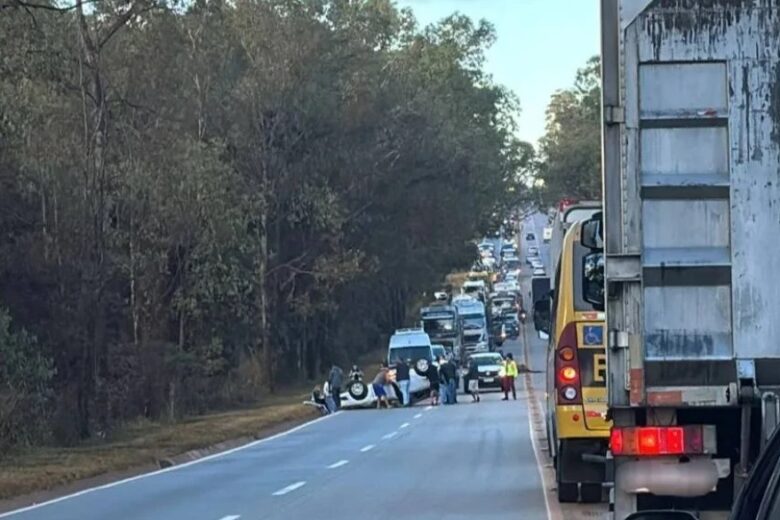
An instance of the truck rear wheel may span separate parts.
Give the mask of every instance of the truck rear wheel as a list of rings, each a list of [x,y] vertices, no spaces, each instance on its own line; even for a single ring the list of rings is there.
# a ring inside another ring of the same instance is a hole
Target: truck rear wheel
[[[600,483],[581,483],[580,488],[581,499],[583,503],[596,503],[601,502],[602,498],[602,487]]]
[[[559,503],[574,503],[578,501],[578,484],[569,482],[562,482],[558,481],[557,486],[557,495]]]

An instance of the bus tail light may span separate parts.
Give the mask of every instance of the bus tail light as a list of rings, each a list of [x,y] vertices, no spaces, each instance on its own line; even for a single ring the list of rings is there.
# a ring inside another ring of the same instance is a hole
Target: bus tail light
[[[581,385],[577,352],[577,340],[576,323],[571,323],[562,330],[557,347],[557,354],[555,357],[556,376],[557,400],[559,404],[582,404]]]
[[[710,454],[716,452],[716,444],[715,427],[708,425],[687,425],[685,426],[655,427],[613,427],[610,436],[610,448],[614,456],[652,456]]]

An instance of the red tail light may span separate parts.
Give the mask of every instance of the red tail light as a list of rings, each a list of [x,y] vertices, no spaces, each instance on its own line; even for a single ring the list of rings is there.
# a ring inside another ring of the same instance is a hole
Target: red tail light
[[[641,428],[638,433],[638,444],[639,454],[644,455],[657,455],[661,453],[661,430],[658,428]]]
[[[715,449],[715,426],[689,425],[687,426],[657,427],[615,427],[611,430],[610,441],[610,449],[615,456],[654,456],[713,453]]]
[[[623,434],[623,430],[619,428],[612,428],[610,435],[610,449],[614,455],[619,455],[624,453]]]
[[[577,336],[575,323],[571,323],[564,328],[558,341],[557,350],[557,356],[555,357],[556,375],[556,385],[559,404],[582,404],[581,385],[577,352]]]
[[[567,366],[562,368],[560,372],[560,377],[562,381],[566,383],[570,383],[576,380],[578,374],[575,368],[571,366]]]

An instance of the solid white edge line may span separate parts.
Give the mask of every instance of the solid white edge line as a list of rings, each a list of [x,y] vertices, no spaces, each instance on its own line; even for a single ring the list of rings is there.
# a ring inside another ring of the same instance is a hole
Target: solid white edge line
[[[304,481],[299,481],[277,491],[272,494],[274,496],[282,496],[287,494],[304,486],[307,483]]]
[[[547,513],[547,517],[549,520],[553,520],[552,512],[549,501],[545,477],[542,462],[540,458],[539,448],[537,443],[535,437],[531,415],[531,411],[529,406],[528,411],[529,435],[531,439],[532,449],[534,453],[545,505]]]
[[[171,472],[221,457],[268,442],[296,432],[316,423],[329,419],[342,413],[343,412],[339,411],[332,414],[317,418],[297,426],[293,428],[250,443],[184,463],[166,468],[142,474],[83,490],[67,495],[0,514],[0,518],[6,518],[11,516],[58,503],[67,500],[97,491],[111,488],[145,478]]]
[[[364,453],[369,451],[373,449],[376,446],[372,444],[368,444],[370,445],[365,446],[359,450]]]
[[[423,414],[419,413],[415,415],[414,414],[414,419],[418,419],[422,417],[422,415]]]
[[[523,387],[525,394],[527,415],[529,430],[529,434],[539,476],[548,520],[563,520],[563,515],[559,507],[556,510],[556,514],[554,515],[551,507],[543,463],[542,454],[537,442],[534,430],[534,418],[532,400],[532,382],[530,374],[525,374],[523,378]],[[523,357],[526,367],[530,368],[529,349],[529,344],[527,334],[527,329],[523,327],[522,341]],[[545,411],[543,407],[539,410],[544,418]]]
[[[328,466],[328,469],[334,469],[345,465],[349,463],[349,461],[344,459],[341,460]]]
[[[404,423],[399,427],[402,429],[406,428],[410,426],[410,423],[406,422],[408,423]]]

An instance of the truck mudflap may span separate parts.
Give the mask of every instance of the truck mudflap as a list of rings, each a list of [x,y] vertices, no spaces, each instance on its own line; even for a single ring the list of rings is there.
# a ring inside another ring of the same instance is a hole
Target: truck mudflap
[[[667,426],[613,427],[610,436],[610,451],[614,461],[616,472],[615,487],[625,493],[633,494],[648,493],[661,496],[686,497],[697,497],[715,491],[719,480],[730,476],[730,459],[716,459],[717,443],[716,427],[712,425],[675,425]]]
[[[615,486],[624,492],[632,494],[648,493],[659,496],[688,497],[699,497],[715,491],[719,480],[728,477],[730,473],[730,459],[714,459],[707,457],[694,458],[682,463],[678,457],[657,457],[659,458],[624,460],[615,460],[619,468],[616,479]]]

